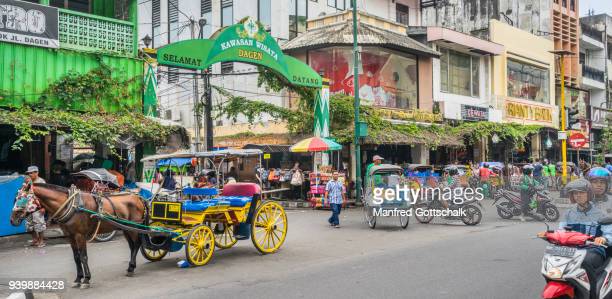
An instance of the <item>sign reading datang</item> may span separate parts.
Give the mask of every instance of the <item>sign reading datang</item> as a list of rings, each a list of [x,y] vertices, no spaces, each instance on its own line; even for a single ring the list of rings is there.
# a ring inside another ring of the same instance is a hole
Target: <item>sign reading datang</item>
[[[16,43],[41,47],[54,48],[59,48],[58,19],[58,9],[53,7],[45,6],[22,1],[8,0],[0,0],[0,42]]]

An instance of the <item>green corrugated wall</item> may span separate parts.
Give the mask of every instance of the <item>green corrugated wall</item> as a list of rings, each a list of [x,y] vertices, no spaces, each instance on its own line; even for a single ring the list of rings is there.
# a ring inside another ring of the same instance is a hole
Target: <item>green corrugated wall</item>
[[[19,107],[25,104],[32,105],[41,105],[51,108],[65,108],[64,104],[55,99],[42,97],[47,87],[70,71],[85,73],[100,66],[95,54],[63,50],[58,50],[0,42],[0,106],[9,107]],[[143,62],[137,59],[107,56],[101,55],[103,61],[113,69],[113,76],[121,80],[125,80],[139,76],[130,87],[133,92],[129,98],[124,99],[124,104],[136,109],[141,107],[142,88]],[[85,103],[76,109],[87,111],[100,111],[93,99],[90,103]],[[120,109],[109,100],[103,102],[104,109],[108,112],[114,112]]]

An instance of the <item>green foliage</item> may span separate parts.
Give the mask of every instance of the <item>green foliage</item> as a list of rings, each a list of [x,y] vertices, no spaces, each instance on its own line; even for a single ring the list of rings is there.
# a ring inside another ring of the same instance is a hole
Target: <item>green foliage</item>
[[[516,146],[521,146],[531,134],[538,133],[542,127],[538,125],[524,125],[513,123],[502,123],[486,122],[465,122],[454,128],[451,129],[466,137],[467,141],[470,143],[474,143],[479,141],[483,138],[487,138],[497,134],[500,139],[511,141]]]
[[[35,110],[25,107],[18,110],[11,111],[7,110],[0,110],[0,118],[4,123],[14,126],[18,138],[13,145],[13,149],[20,149],[24,143],[32,141],[34,137],[47,135],[52,131],[70,136],[74,142],[85,144],[101,144],[110,148],[113,152],[121,137],[132,136],[138,139],[149,140],[160,144],[166,141],[171,133],[175,132],[177,128],[163,126],[139,113],[106,114],[88,113],[80,113],[57,110]]]
[[[266,113],[277,120],[287,122],[289,131],[293,133],[299,133],[312,131],[313,123],[313,117],[312,113],[308,114],[298,110],[293,110],[262,101],[252,100],[247,99],[241,96],[236,96],[230,93],[226,90],[220,87],[214,86],[214,88],[227,99],[216,107],[215,119],[226,117],[236,121],[239,115],[245,116],[250,124],[254,124]]]
[[[608,153],[612,153],[612,126],[607,126],[607,127],[603,129],[600,142],[599,145],[601,149],[601,150],[604,154]]]
[[[135,91],[134,83],[139,77],[134,77],[128,80],[120,80],[113,78],[112,69],[99,58],[97,59],[101,66],[83,74],[71,71],[60,79],[49,86],[45,92],[48,96],[57,98],[62,102],[70,109],[84,110],[87,106],[85,104],[95,102],[99,112],[104,112],[104,107],[103,102],[108,101],[124,110],[131,108],[125,103],[128,103],[125,99],[131,98]]]

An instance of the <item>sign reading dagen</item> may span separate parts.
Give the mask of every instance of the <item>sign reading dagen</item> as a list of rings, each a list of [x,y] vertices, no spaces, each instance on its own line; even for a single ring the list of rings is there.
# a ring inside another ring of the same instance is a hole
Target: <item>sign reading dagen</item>
[[[222,29],[217,32],[209,39],[194,39],[173,43],[158,49],[158,62],[162,65],[168,65],[192,69],[204,69],[215,63],[224,62],[241,62],[264,66],[283,76],[290,83],[297,86],[320,87],[322,83],[321,78],[313,69],[299,60],[290,56],[285,56],[273,37],[269,35],[255,19],[248,17],[236,24]]]
[[[16,43],[49,48],[59,48],[58,17],[58,9],[54,7],[40,5],[22,1],[8,0],[0,0],[0,42]]]

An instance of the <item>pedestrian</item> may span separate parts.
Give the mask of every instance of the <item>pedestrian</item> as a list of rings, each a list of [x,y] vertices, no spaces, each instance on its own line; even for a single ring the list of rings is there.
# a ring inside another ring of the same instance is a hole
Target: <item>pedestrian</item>
[[[538,183],[542,184],[543,182],[543,168],[544,168],[541,162],[541,159],[534,159],[533,168],[533,177]]]
[[[328,221],[330,225],[336,228],[340,228],[339,217],[341,210],[342,205],[344,200],[346,199],[346,195],[343,191],[343,185],[338,179],[338,172],[333,172],[331,181],[330,179],[326,186],[325,197],[330,203],[332,214]]]
[[[32,237],[31,246],[40,247],[46,246],[46,243],[44,241],[44,232],[46,229],[45,214],[45,210],[37,202],[37,207],[35,207],[36,210],[29,215],[26,219],[26,230],[31,233]],[[28,176],[26,182],[34,184],[46,183],[46,181],[39,176],[39,170],[37,166],[28,166],[26,173]]]
[[[297,161],[292,169],[292,174],[290,183],[294,199],[298,199],[301,200],[302,198],[302,187],[304,180],[302,171],[299,166],[301,165]]]

